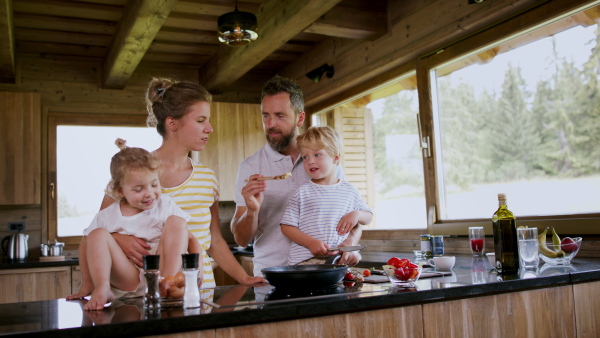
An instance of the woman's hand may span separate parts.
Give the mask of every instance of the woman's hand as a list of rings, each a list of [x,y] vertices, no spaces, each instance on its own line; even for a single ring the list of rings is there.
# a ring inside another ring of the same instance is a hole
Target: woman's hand
[[[151,255],[147,250],[151,248],[145,241],[139,238],[134,236],[121,234],[117,233],[112,233],[113,237],[119,246],[123,251],[128,259],[134,263],[137,267],[143,268],[143,255]]]
[[[267,283],[266,279],[264,277],[258,276],[254,277],[247,275],[240,281],[240,284],[248,285],[250,284],[254,284]]]

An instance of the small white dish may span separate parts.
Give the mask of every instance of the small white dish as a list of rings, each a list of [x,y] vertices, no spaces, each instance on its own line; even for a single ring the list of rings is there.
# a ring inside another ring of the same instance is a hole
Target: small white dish
[[[495,253],[486,253],[486,255],[490,264],[493,267],[491,268],[495,268]]]

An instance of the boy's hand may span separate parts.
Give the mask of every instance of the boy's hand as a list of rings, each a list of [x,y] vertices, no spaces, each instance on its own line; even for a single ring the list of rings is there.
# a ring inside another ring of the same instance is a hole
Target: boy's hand
[[[350,232],[355,225],[358,224],[359,216],[360,215],[358,211],[352,211],[342,217],[338,224],[336,228],[338,235],[344,235]]]
[[[311,242],[307,248],[308,248],[313,256],[325,256],[328,252],[328,246],[325,242],[318,240],[313,240],[315,241],[311,241]]]

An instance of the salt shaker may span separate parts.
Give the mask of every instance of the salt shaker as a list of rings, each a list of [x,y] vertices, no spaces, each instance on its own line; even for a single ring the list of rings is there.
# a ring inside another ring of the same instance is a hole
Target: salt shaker
[[[160,310],[161,306],[161,299],[159,289],[159,284],[160,274],[159,267],[160,255],[144,255],[143,258],[144,274],[146,281],[146,291],[144,297],[144,308],[147,310]]]
[[[183,308],[196,308],[200,307],[200,296],[198,286],[198,274],[199,276],[198,263],[199,256],[198,252],[193,254],[182,254],[183,270],[185,281],[185,287],[183,301]]]

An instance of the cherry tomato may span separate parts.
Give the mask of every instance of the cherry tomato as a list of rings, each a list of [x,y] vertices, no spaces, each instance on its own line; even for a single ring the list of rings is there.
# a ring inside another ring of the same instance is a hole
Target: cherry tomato
[[[410,262],[410,260],[406,258],[402,258],[404,259],[401,259],[399,263],[401,267],[407,267]]]
[[[364,270],[363,275],[363,276],[367,277],[371,275],[371,271],[369,270]]]
[[[348,271],[348,273],[347,271],[344,277],[344,279],[349,280],[354,280],[355,278],[355,277],[352,273]]]
[[[394,273],[399,280],[405,281],[409,279],[410,275],[410,274],[409,270],[402,267],[401,267],[394,269]]]
[[[390,265],[395,267],[399,267],[399,266],[401,259],[397,257],[393,257],[388,260],[387,265]]]
[[[419,271],[417,265],[417,268],[413,268],[409,269],[409,275],[410,273],[409,279],[413,280],[417,278]]]

